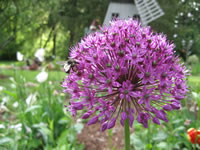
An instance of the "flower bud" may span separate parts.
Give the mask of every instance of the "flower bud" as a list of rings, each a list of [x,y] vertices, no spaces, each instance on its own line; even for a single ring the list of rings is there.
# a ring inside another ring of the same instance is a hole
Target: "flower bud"
[[[172,109],[172,107],[168,104],[167,104],[162,107],[162,108],[167,111],[171,111]]]
[[[108,124],[107,129],[110,129],[114,127],[115,126],[116,118],[112,118]]]
[[[98,122],[98,118],[99,117],[95,116],[93,117],[88,121],[88,125],[94,124]]]
[[[101,129],[102,132],[106,130],[108,125],[108,123],[106,122],[104,122]]]

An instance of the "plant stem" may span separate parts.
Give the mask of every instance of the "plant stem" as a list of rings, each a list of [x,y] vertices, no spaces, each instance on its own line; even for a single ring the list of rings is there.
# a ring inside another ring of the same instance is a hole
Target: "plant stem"
[[[129,120],[128,117],[125,121],[124,133],[125,141],[125,150],[130,150],[130,133],[129,124]]]
[[[109,145],[109,150],[113,149],[112,148],[112,142],[111,144],[112,140],[112,130],[110,128],[108,131],[109,137],[109,141],[108,139]]]

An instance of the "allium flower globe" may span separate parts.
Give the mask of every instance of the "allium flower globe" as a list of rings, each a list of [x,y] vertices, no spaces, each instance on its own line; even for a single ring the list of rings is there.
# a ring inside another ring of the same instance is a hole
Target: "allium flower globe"
[[[183,99],[187,91],[185,77],[187,74],[186,68],[181,64],[179,58],[175,56],[174,48],[174,44],[169,42],[165,35],[152,32],[150,27],[142,27],[139,22],[131,19],[127,20],[116,20],[111,22],[110,26],[101,28],[101,32],[97,32],[86,37],[72,49],[70,57],[77,63],[71,68],[70,73],[64,81],[62,85],[65,89],[64,91],[71,94],[70,104],[68,108],[72,115],[76,115],[78,110],[86,110],[82,117],[84,120],[89,118],[88,125],[94,124],[98,122],[102,124],[102,131],[114,127],[117,119],[119,118],[122,126],[124,126],[124,122],[128,117],[130,126],[131,128],[135,119],[146,128],[148,127],[148,121],[151,120],[156,124],[160,124],[160,120],[167,122],[166,111],[169,111],[180,108],[180,100]]]

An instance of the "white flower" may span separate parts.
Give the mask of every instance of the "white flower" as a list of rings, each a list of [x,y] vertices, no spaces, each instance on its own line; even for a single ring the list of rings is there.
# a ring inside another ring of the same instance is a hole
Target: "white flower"
[[[40,86],[38,84],[31,82],[27,82],[23,85],[26,87],[35,87]]]
[[[4,87],[0,86],[0,91],[3,91],[4,89]]]
[[[15,83],[15,79],[12,77],[10,77],[9,80]]]
[[[0,129],[5,129],[5,125],[4,124],[0,124]]]
[[[19,105],[18,101],[17,103],[16,101],[14,104],[13,102],[13,107],[17,108]]]
[[[185,14],[182,12],[181,11],[180,16],[183,16]]]
[[[48,125],[45,123],[41,122],[38,124],[33,124],[32,127],[35,128],[47,127]]]
[[[37,50],[34,56],[37,58],[39,58],[37,59],[41,62],[44,61],[45,49],[41,48]]]
[[[174,38],[178,38],[176,37],[179,35],[175,34],[173,36]]]
[[[16,85],[12,83],[10,86],[12,87],[10,88],[16,88]]]
[[[192,92],[192,94],[194,98],[198,98],[198,93],[194,92]]]
[[[54,90],[53,93],[53,95],[59,95],[59,92],[56,90]]]
[[[178,20],[173,21],[176,23],[178,23]]]
[[[7,107],[2,103],[0,103],[0,108],[1,112],[8,112],[9,111]]]
[[[74,125],[74,127],[75,129],[78,134],[80,134],[81,133],[84,126],[82,123],[78,122]]]
[[[15,129],[17,131],[21,131],[22,129],[22,124],[20,123],[15,125],[10,125],[9,128],[11,129]]]
[[[23,61],[24,55],[19,52],[17,52],[16,55],[18,61]]]
[[[9,98],[8,96],[4,97],[2,99],[2,105],[6,104],[7,102],[8,104]]]
[[[44,71],[40,72],[36,77],[36,80],[40,83],[45,82],[48,78],[48,73]]]
[[[186,15],[189,17],[192,17],[192,14],[190,12]]]
[[[32,94],[32,93],[25,99],[27,100],[25,100],[27,105],[31,105],[36,101],[36,97],[37,93]]]
[[[177,28],[178,26],[179,25],[175,24],[174,27]]]
[[[191,106],[189,110],[192,112],[195,112],[195,106]]]
[[[76,123],[77,122],[78,123],[82,123],[82,119],[77,119]]]
[[[31,128],[26,125],[25,124],[25,128],[27,132],[27,133],[31,133],[32,132]]]

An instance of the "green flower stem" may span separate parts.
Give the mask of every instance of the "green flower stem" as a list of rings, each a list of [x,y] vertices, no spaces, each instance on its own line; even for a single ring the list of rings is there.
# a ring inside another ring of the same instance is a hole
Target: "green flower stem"
[[[125,150],[131,150],[130,147],[130,130],[129,125],[129,121],[128,117],[125,121],[124,133],[125,141]]]
[[[108,139],[109,143],[109,150],[112,150],[112,130],[110,128],[108,131],[109,137],[109,141]]]

